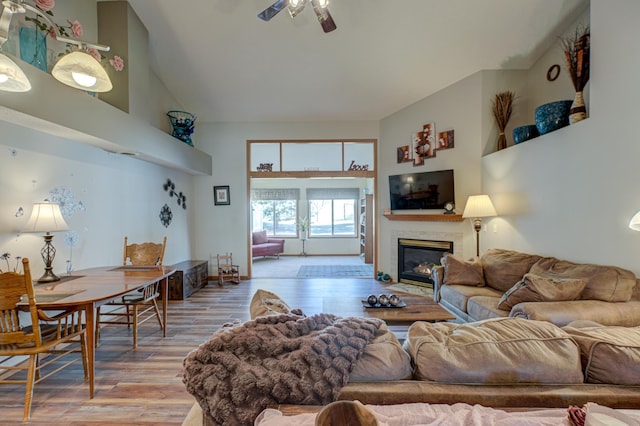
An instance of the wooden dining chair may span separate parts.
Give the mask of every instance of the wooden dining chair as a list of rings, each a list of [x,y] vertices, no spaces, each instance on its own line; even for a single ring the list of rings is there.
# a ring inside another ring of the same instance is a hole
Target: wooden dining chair
[[[28,421],[30,417],[34,386],[55,373],[79,360],[83,363],[85,380],[88,379],[86,338],[82,314],[85,310],[77,309],[51,315],[37,307],[29,266],[29,262],[26,258],[22,260],[24,274],[9,272],[0,274],[0,358],[7,357],[0,365],[0,384],[13,384],[22,383],[26,384],[23,421]],[[28,308],[29,324],[22,324],[20,312]],[[28,360],[21,360],[16,364],[8,360],[15,357],[28,357]],[[26,370],[26,379],[20,371],[20,370]],[[80,354],[80,356],[67,356],[72,354]],[[41,358],[42,354],[50,356]]]
[[[96,311],[95,343],[97,347],[99,341],[101,324],[127,325],[128,328],[133,328],[133,349],[137,348],[138,326],[150,319],[156,317],[162,331],[164,327],[157,300],[160,296],[160,282],[158,281],[138,290],[126,294],[120,298],[103,306],[115,308],[104,313],[99,306]],[[146,242],[139,244],[128,244],[128,237],[124,237],[124,249],[123,266],[140,267],[161,267],[166,246],[166,235],[161,243]]]
[[[233,264],[232,253],[227,253],[223,255],[217,254],[218,274],[218,282],[221,287],[225,281],[229,281],[235,284],[240,284],[240,278],[239,265]]]

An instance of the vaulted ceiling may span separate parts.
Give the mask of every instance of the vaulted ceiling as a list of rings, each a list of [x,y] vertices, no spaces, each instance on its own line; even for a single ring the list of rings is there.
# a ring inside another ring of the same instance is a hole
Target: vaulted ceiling
[[[275,0],[128,0],[149,31],[151,67],[184,109],[197,114],[200,122],[231,121],[306,121],[379,120],[467,76],[484,69],[527,68],[556,41],[562,30],[588,6],[588,0],[330,0],[329,9],[338,29],[325,35],[310,6],[294,19],[284,10],[267,23],[256,16]]]

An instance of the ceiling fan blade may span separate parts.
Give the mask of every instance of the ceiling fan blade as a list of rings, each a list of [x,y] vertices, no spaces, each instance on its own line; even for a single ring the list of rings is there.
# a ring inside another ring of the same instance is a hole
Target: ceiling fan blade
[[[282,10],[288,6],[288,0],[278,0],[266,9],[259,13],[257,17],[265,21],[269,21],[272,18]]]
[[[304,9],[305,5],[305,1],[302,1],[295,7],[290,4],[289,4],[288,8],[291,18],[294,18]]]
[[[324,32],[328,33],[337,29],[337,27],[333,19],[328,10],[328,9],[325,8],[326,17],[325,19],[320,21],[322,27]]]
[[[325,33],[329,33],[337,28],[335,23],[329,12],[327,7],[321,7],[319,1],[320,0],[311,0],[312,5],[314,10],[321,25]]]

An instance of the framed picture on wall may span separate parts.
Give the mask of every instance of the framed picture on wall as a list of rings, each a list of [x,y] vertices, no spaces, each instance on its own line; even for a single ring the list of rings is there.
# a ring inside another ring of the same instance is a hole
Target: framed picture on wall
[[[214,205],[230,205],[230,198],[229,185],[225,186],[214,186]]]
[[[412,138],[413,160],[413,166],[419,166],[424,165],[424,145],[425,143],[423,137],[423,132],[416,132],[412,134]]]
[[[440,150],[454,148],[454,130],[448,130],[450,131],[439,132],[437,139],[437,150]]]
[[[397,148],[397,162],[400,163],[406,162],[410,162],[413,160],[411,147],[409,145],[405,145]]]

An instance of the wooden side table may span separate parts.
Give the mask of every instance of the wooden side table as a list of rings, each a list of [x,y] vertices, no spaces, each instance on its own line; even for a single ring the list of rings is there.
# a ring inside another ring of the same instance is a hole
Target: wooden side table
[[[168,300],[184,300],[207,284],[208,280],[208,261],[204,260],[189,260],[170,266],[176,269],[175,273],[169,277]]]

